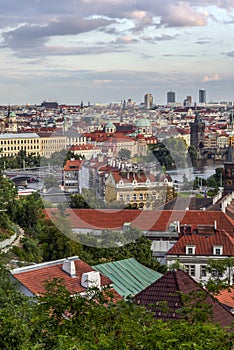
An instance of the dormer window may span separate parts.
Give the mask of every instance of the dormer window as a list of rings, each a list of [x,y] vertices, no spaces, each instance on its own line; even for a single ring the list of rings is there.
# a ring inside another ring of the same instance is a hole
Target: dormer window
[[[186,255],[195,255],[195,247],[197,246],[193,245],[187,245],[186,248]]]
[[[223,246],[219,245],[221,246],[213,246],[213,254],[216,255],[222,255],[223,253]]]

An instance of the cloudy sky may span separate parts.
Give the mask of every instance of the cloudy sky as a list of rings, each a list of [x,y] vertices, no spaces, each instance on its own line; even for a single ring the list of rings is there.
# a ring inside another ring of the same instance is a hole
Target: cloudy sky
[[[40,103],[44,100],[55,100],[61,103],[74,104],[85,103],[107,103],[130,98],[138,103],[142,102],[145,93],[152,93],[155,103],[166,103],[166,92],[172,90],[176,92],[176,100],[181,103],[187,95],[192,95],[194,101],[198,101],[198,89],[206,89],[208,101],[234,101],[234,0],[187,0],[183,1],[167,0],[0,0],[0,68],[1,72],[0,87],[0,104],[9,104]]]

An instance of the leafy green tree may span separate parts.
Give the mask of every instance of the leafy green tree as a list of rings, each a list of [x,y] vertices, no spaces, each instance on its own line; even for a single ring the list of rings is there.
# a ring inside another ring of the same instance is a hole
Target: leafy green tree
[[[87,246],[82,240],[83,246],[84,251],[82,257],[91,265],[100,263],[104,261],[115,261],[119,260],[133,257],[141,263],[146,266],[153,269],[163,273],[166,271],[166,267],[153,258],[152,254],[151,245],[151,241],[145,237],[137,230],[132,232],[134,236],[135,240],[122,246],[114,245],[114,242],[111,242],[112,246],[108,248],[97,247],[96,237],[92,237],[93,241],[87,240]],[[115,238],[119,239],[123,239],[123,237],[116,236]],[[110,232],[109,237],[107,236],[106,240],[110,240]],[[103,234],[109,234],[107,232]],[[121,233],[117,233],[118,236]],[[113,233],[111,231],[111,236]],[[133,239],[133,237],[130,238]]]
[[[70,199],[70,207],[73,208],[90,208],[89,204],[86,203],[88,202],[86,202],[81,194],[71,194]]]
[[[192,145],[188,147],[188,156],[189,156],[192,163],[194,165],[197,159],[197,152],[198,154],[196,147]]]
[[[207,180],[207,186],[210,187],[214,188],[217,187],[217,182],[214,176],[212,174]]]
[[[39,224],[40,226],[40,220],[43,216],[43,203],[39,193],[36,192],[32,194],[18,199],[16,204],[17,204],[14,215],[14,221],[32,236],[34,235],[35,236],[40,229]]]
[[[234,282],[233,270],[234,268],[234,258],[232,257],[227,257],[229,258],[217,259],[209,259],[207,268],[209,273],[211,273],[211,276],[208,281],[206,285],[206,288],[213,294],[219,294],[219,292],[223,289],[231,288]],[[227,276],[225,278],[224,275],[226,272]]]
[[[54,187],[58,187],[58,180],[52,175],[50,175],[44,179],[44,186],[48,189]]]
[[[32,317],[33,311],[32,313],[31,303],[28,302],[28,300],[22,293],[18,292],[10,278],[9,273],[5,267],[4,259],[1,256],[0,263],[0,306],[1,304],[0,313],[0,326],[1,348],[2,349],[10,350],[15,349],[23,349],[30,348],[29,346],[31,330],[29,326],[30,320]]]
[[[67,256],[79,255],[80,256],[83,250],[83,248],[81,244],[70,239],[68,235],[72,236],[72,233],[69,234],[69,223],[63,218],[59,223],[59,217],[58,220],[55,220],[56,226],[49,220],[44,220],[41,231],[37,238],[42,253],[43,261],[49,261],[63,258]],[[63,232],[67,232],[67,237]],[[66,230],[64,227],[66,224]]]
[[[167,169],[171,169],[180,166],[180,167],[185,166],[186,166],[187,162],[187,147],[185,141],[181,138],[169,137],[171,138],[166,139],[161,142],[159,142],[155,145],[153,145],[149,146],[150,151],[151,151],[157,160],[161,165],[161,166],[164,165]]]
[[[23,237],[20,242],[20,246],[13,246],[12,249],[12,253],[19,257],[20,260],[30,262],[34,262],[38,263],[43,261],[42,253],[40,245],[38,244],[38,240],[32,239],[28,237]]]
[[[190,298],[187,302],[186,314],[192,313],[192,317],[187,320],[186,318],[179,320],[166,322],[155,319],[153,314],[144,307],[135,304],[133,300],[114,302],[112,291],[107,289],[102,291],[95,289],[87,291],[88,299],[78,295],[71,297],[64,284],[63,280],[54,279],[48,280],[45,284],[46,291],[41,297],[35,297],[33,302],[18,291],[10,280],[9,273],[1,262],[0,269],[0,301],[1,305],[0,312],[0,326],[1,348],[8,350],[76,350],[96,350],[111,349],[120,350],[124,349],[139,350],[180,350],[184,349],[209,350],[231,350],[233,346],[234,333],[221,328],[208,317],[204,319],[203,315],[207,312],[202,303],[202,296],[197,304]]]
[[[120,149],[119,153],[118,151],[118,156],[119,158],[127,160],[131,158],[131,151],[127,149],[123,148],[124,149]]]
[[[0,175],[0,211],[7,211],[10,215],[13,213],[16,201],[16,197],[17,191],[14,186],[13,182],[4,176],[2,175]]]

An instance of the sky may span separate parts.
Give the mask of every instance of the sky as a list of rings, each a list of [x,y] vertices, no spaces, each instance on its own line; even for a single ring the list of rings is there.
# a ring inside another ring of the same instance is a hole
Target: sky
[[[190,94],[194,102],[198,102],[198,89],[206,89],[207,101],[234,101],[234,0],[187,0],[183,1],[167,0],[0,0],[0,104],[38,104],[44,101],[54,101],[67,104],[120,102],[129,99],[137,103],[143,102],[145,93],[152,93],[155,104],[166,104],[166,92],[173,90],[176,94],[176,101],[181,102]]]

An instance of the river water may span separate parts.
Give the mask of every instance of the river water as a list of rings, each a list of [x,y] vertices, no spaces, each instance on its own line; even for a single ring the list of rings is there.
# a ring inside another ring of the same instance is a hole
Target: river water
[[[179,168],[175,170],[171,170],[167,171],[175,182],[175,180],[181,182],[183,181],[184,174],[188,180],[191,181],[195,179],[195,177],[198,177],[206,179],[215,173],[215,169],[218,168],[223,167],[223,162],[217,161],[212,160],[214,159],[207,159],[209,160],[198,161],[195,167],[181,168]]]

